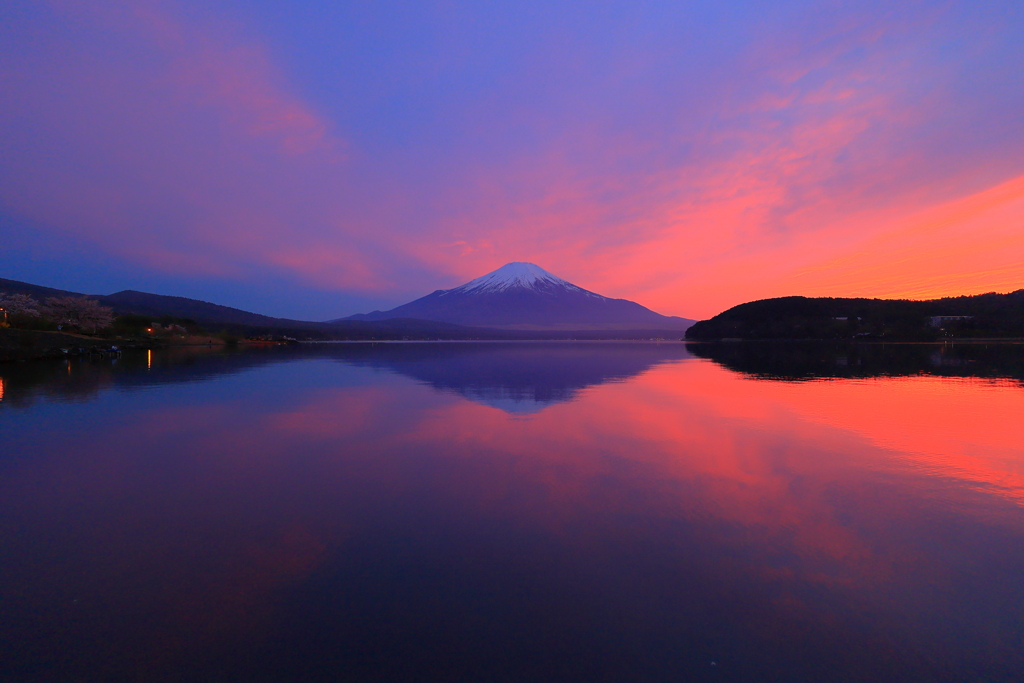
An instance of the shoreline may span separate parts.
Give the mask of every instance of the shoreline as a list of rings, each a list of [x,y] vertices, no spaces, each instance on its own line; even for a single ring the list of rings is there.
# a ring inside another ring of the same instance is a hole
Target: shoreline
[[[952,338],[930,341],[862,339],[745,339],[689,340],[681,338],[561,339],[362,339],[306,340],[291,342],[240,339],[231,345],[220,338],[210,336],[194,337],[174,341],[160,338],[103,338],[64,332],[0,328],[0,363],[63,359],[72,357],[105,356],[116,350],[158,350],[174,348],[255,348],[280,345],[379,344],[501,344],[506,343],[529,344],[571,344],[575,343],[596,344],[630,343],[635,344],[704,344],[721,345],[757,344],[904,345],[927,345],[931,346],[993,344],[1024,345],[1024,338]]]
[[[687,338],[686,343],[703,344],[771,343],[818,343],[867,344],[936,345],[982,343],[1001,343],[1020,344],[1024,343],[1024,337],[986,338],[949,338],[923,341],[917,340],[903,340],[895,339],[891,340],[875,339],[830,339],[806,338],[752,339],[732,338],[691,340]]]
[[[149,350],[187,346],[202,347],[225,346],[225,341],[212,337],[204,337],[182,344],[172,344],[158,338],[151,339],[129,338],[124,337],[104,338],[59,331],[31,330],[0,328],[0,363],[39,360],[52,360],[93,355],[110,354],[112,350]]]

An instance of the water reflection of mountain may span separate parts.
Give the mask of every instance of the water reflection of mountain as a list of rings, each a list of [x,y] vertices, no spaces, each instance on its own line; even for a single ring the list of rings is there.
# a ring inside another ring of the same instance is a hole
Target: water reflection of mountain
[[[442,391],[452,392],[512,413],[531,413],[558,402],[570,401],[585,387],[630,378],[657,364],[691,357],[682,343],[549,342],[431,343],[324,344],[233,350],[194,348],[170,349],[154,352],[127,352],[117,361],[80,359],[3,364],[0,368],[0,402],[9,405],[26,404],[41,396],[59,400],[87,400],[112,387],[130,390],[154,385],[199,382],[269,364],[319,358],[399,373]]]
[[[985,343],[909,344],[856,344],[836,342],[722,342],[718,343],[687,343],[688,350],[695,356],[709,359],[727,368],[759,379],[780,380],[806,380],[822,378],[862,378],[888,376],[924,375],[1015,379],[1024,382],[1024,344],[1001,342]]]
[[[435,388],[514,413],[533,413],[553,404],[572,400],[586,387],[627,379],[659,364],[697,356],[757,379],[784,380],[922,375],[961,377],[1010,378],[1024,383],[1024,344],[1000,343],[942,344],[863,344],[799,342],[675,343],[597,342],[473,342],[446,343],[323,344],[228,351],[197,348],[127,353],[118,361],[98,360],[44,361],[0,364],[0,404],[18,406],[43,396],[58,400],[87,400],[112,387],[131,390],[153,385],[199,382],[269,364],[318,358],[398,373]]]
[[[493,406],[511,413],[533,413],[555,403],[570,401],[584,388],[612,381],[620,381],[639,374],[655,365],[691,357],[684,345],[677,343],[572,343],[544,342],[510,343],[485,343],[344,345],[336,351],[337,360],[395,371],[441,390],[457,393],[471,400]]]

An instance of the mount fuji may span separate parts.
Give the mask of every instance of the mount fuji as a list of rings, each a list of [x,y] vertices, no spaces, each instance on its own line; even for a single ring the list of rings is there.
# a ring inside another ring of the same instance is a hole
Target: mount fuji
[[[426,296],[390,310],[354,315],[340,320],[374,321],[398,318],[429,320],[468,326],[531,330],[684,330],[695,322],[690,319],[661,315],[629,300],[609,298],[584,289],[552,274],[531,263],[514,262],[453,289],[436,291]]]

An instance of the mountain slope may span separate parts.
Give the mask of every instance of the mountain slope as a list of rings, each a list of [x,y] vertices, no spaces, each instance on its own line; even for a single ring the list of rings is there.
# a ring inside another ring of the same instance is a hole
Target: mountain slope
[[[108,295],[84,294],[0,278],[0,292],[12,294],[27,294],[41,301],[51,297],[87,297],[113,309],[118,314],[128,313],[158,317],[165,315],[192,319],[198,322],[216,322],[258,326],[265,325],[280,325],[284,323],[308,324],[297,321],[288,321],[189,298],[154,294],[131,290],[127,290]]]
[[[84,295],[78,293],[8,279],[0,278],[0,294],[22,294],[30,296],[41,302],[50,297],[63,297],[70,296],[79,297]]]
[[[510,263],[494,271],[451,290],[438,290],[426,296],[388,311],[379,311],[351,316],[342,320],[383,320],[400,317],[432,320],[470,326],[495,327],[510,329],[637,329],[684,330],[694,322],[684,318],[664,316],[631,301],[605,297],[579,287],[529,263]]]
[[[307,325],[303,322],[281,319],[249,312],[239,309],[183,297],[153,294],[131,290],[125,290],[114,294],[94,297],[102,303],[120,312],[154,316],[169,315],[181,318],[188,318],[201,322],[212,322],[258,326],[277,325]]]
[[[156,318],[167,316],[190,319],[212,329],[226,329],[234,334],[247,335],[256,334],[291,335],[309,339],[372,340],[484,339],[489,340],[584,339],[648,339],[652,328],[648,325],[626,326],[605,332],[597,328],[568,331],[551,328],[540,330],[497,329],[493,327],[474,327],[433,320],[401,318],[390,318],[379,320],[339,320],[328,323],[282,319],[192,299],[127,290],[109,295],[89,295],[0,278],[0,294],[28,294],[41,302],[50,297],[88,297],[113,308],[117,315],[134,314]]]

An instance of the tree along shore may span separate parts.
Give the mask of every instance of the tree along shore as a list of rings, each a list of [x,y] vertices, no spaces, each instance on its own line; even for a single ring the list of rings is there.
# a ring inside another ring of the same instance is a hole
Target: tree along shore
[[[800,340],[935,341],[947,339],[1007,339],[1024,338],[1024,289],[1007,294],[986,294],[921,301],[850,298],[826,298],[786,297],[749,302],[729,309],[708,320],[698,322],[686,331],[687,340],[704,341],[730,339],[753,340]]]
[[[198,346],[223,346],[227,343],[224,338],[213,336],[188,336],[172,340],[148,337],[138,338],[126,337],[100,337],[64,332],[0,328],[0,362],[8,362],[62,358],[95,355],[110,355],[113,350],[133,349],[150,349],[177,346],[193,345]]]

